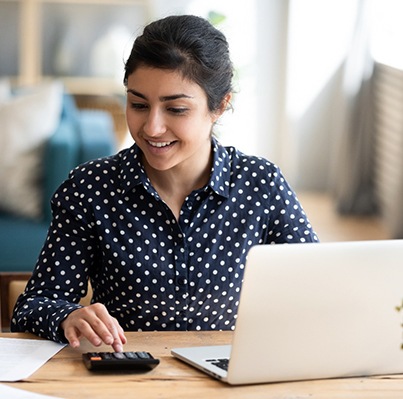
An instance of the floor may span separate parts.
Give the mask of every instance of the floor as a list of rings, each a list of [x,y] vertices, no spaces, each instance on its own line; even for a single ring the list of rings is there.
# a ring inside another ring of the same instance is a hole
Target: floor
[[[335,209],[335,205],[330,195],[323,193],[298,192],[297,195],[309,219],[321,242],[342,241],[370,240],[385,239],[389,238],[387,231],[378,217],[348,217],[338,215]]]

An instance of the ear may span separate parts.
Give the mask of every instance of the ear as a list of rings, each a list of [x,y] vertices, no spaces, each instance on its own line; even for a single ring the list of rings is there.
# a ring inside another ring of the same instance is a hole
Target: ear
[[[224,98],[218,111],[219,115],[221,116],[227,109],[231,108],[231,104],[232,94],[230,91]]]
[[[218,120],[227,109],[231,108],[231,105],[232,93],[228,93],[223,99],[221,103],[219,108],[214,112],[214,123]]]

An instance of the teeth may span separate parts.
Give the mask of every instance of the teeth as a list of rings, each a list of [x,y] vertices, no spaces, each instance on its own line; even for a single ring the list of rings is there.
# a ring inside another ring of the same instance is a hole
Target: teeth
[[[149,141],[149,144],[152,146],[160,148],[167,146],[168,146],[173,142],[155,142]]]

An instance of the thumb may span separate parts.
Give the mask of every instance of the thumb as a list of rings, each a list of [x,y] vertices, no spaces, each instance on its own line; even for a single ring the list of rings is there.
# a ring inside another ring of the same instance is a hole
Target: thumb
[[[73,328],[66,328],[64,331],[65,338],[68,340],[70,346],[74,348],[78,348],[80,346],[80,342],[79,337],[75,329]]]

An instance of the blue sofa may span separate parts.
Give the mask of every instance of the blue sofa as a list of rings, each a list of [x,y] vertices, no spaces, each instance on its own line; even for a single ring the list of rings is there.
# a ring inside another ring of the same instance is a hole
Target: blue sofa
[[[88,160],[112,154],[116,151],[115,137],[112,117],[107,112],[98,110],[78,110],[73,98],[68,94],[64,94],[62,112],[59,126],[46,145],[44,164],[44,185],[43,220],[37,221],[17,217],[13,215],[0,212],[0,272],[32,272],[38,256],[46,237],[51,218],[50,199],[57,187],[67,178],[68,174],[75,166]]]

